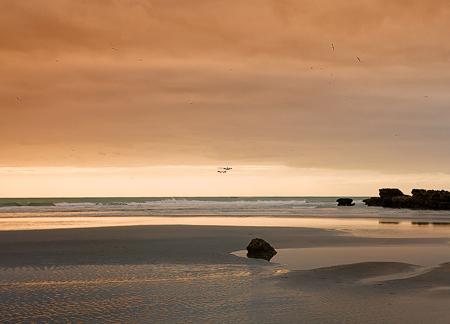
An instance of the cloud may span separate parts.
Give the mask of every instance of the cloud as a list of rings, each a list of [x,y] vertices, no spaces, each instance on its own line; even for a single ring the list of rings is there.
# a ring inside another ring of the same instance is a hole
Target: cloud
[[[382,170],[386,172],[450,172],[450,153],[442,149],[450,144],[448,125],[449,46],[447,36],[450,25],[450,11],[445,1],[288,1],[131,1],[54,1],[46,0],[21,2],[7,0],[0,3],[0,11],[9,13],[0,23],[0,37],[4,40],[0,46],[0,143],[2,150],[0,166],[131,166],[165,164],[204,164],[219,163],[280,164],[299,167]]]
[[[78,1],[62,0],[57,2],[48,0],[22,2],[7,0],[2,2],[0,9],[9,13],[0,23],[0,34],[3,40],[1,49],[27,53],[34,52],[43,54],[72,52],[108,54],[113,46],[123,53],[143,52],[147,55],[184,57],[189,56],[269,56],[273,55],[296,58],[329,60],[329,44],[334,41],[338,50],[335,54],[344,64],[344,55],[352,53],[368,54],[374,60],[378,54],[387,54],[395,58],[412,58],[423,55],[427,56],[448,55],[448,46],[441,41],[446,38],[449,25],[449,10],[447,2],[438,0],[424,2],[420,0],[404,1],[371,0],[338,2],[330,0],[276,1],[270,0],[230,1],[214,0],[186,1],[154,0]],[[425,53],[432,47],[436,53]]]

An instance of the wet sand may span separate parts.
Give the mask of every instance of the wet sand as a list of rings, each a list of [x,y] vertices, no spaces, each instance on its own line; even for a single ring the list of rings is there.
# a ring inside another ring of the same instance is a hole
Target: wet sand
[[[418,270],[420,266],[397,262],[367,262],[308,270],[288,270],[285,265],[238,257],[230,253],[244,248],[253,237],[263,237],[278,249],[287,248],[344,246],[355,247],[376,247],[447,244],[448,237],[397,238],[353,236],[343,232],[327,229],[275,227],[199,226],[162,225],[158,226],[143,226],[42,230],[1,232],[0,240],[0,322],[40,321],[131,322],[190,322],[321,323],[448,323],[450,319],[450,265],[446,264],[418,272],[412,276],[400,276]]]
[[[47,213],[40,212],[28,213],[0,213],[0,234],[5,231],[92,228],[135,226],[174,225],[228,226],[247,227],[287,227],[314,228],[340,231],[363,237],[411,237],[415,238],[426,237],[449,236],[450,230],[450,222],[447,214],[444,220],[434,215],[430,217],[416,215],[414,218],[385,218],[363,217],[328,217],[320,216],[316,217],[306,216],[293,217],[279,216],[270,217],[266,216],[225,216],[221,215],[207,216],[137,216],[133,215],[123,216],[101,216],[97,215],[85,216],[75,216],[70,212],[66,211],[60,214],[52,212],[52,216],[42,216]]]

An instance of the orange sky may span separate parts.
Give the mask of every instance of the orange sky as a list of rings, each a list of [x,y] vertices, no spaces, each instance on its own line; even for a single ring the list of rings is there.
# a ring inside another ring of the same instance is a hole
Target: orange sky
[[[101,195],[111,185],[101,182],[102,168],[125,168],[130,173],[150,167],[158,174],[145,171],[140,175],[146,179],[168,179],[150,190],[144,186],[131,194],[155,194],[173,181],[163,168],[189,166],[193,175],[210,182],[203,172],[217,165],[230,164],[245,167],[251,165],[271,166],[275,175],[280,170],[299,180],[312,168],[323,188],[311,189],[311,193],[345,193],[337,179],[351,173],[356,195],[376,192],[378,174],[396,177],[393,184],[410,188],[412,175],[430,186],[448,187],[447,176],[450,172],[450,90],[450,4],[446,1],[369,0],[347,1],[325,0],[225,0],[115,0],[32,0],[28,1],[4,0],[0,2],[0,166],[0,180],[24,184],[21,188],[0,187],[0,195],[58,195],[58,185],[40,191],[39,184],[51,178],[23,175],[22,169],[54,168],[56,173],[66,170],[69,178],[74,168],[99,171],[85,182],[100,184],[92,195]],[[246,194],[272,193],[271,185],[278,177],[263,172],[250,174],[266,184],[251,185],[245,174],[236,175],[227,187],[220,180],[211,188],[199,186],[194,180],[184,182],[182,191],[198,195],[208,194],[208,190],[217,194],[233,194],[233,186],[247,186]],[[284,182],[277,194],[308,193],[310,186]],[[70,193],[83,195],[83,182],[78,182]],[[334,180],[320,182],[331,174],[335,174]]]

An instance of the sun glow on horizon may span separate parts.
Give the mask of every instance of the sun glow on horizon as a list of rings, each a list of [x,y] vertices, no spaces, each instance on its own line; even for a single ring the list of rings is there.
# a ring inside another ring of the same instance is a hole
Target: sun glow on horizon
[[[178,166],[79,168],[81,167],[46,167],[26,168],[0,167],[0,175],[3,184],[0,188],[0,197],[69,197],[110,196],[274,196],[337,196],[342,195],[365,196],[375,195],[378,188],[389,186],[402,188],[406,192],[416,187],[432,188],[445,188],[450,179],[450,174],[388,174],[374,171],[318,169],[310,168],[296,168],[280,165],[233,165],[233,170],[225,174],[217,174],[218,166]]]

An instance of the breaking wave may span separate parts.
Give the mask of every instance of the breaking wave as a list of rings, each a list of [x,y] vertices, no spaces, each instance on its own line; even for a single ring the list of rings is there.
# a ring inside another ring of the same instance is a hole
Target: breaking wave
[[[102,215],[130,214],[135,215],[241,215],[278,215],[293,214],[302,210],[336,208],[336,197],[222,197],[180,198],[130,198],[71,198],[37,199],[0,199],[0,213],[11,212],[75,212]],[[358,199],[357,203],[362,201]]]

